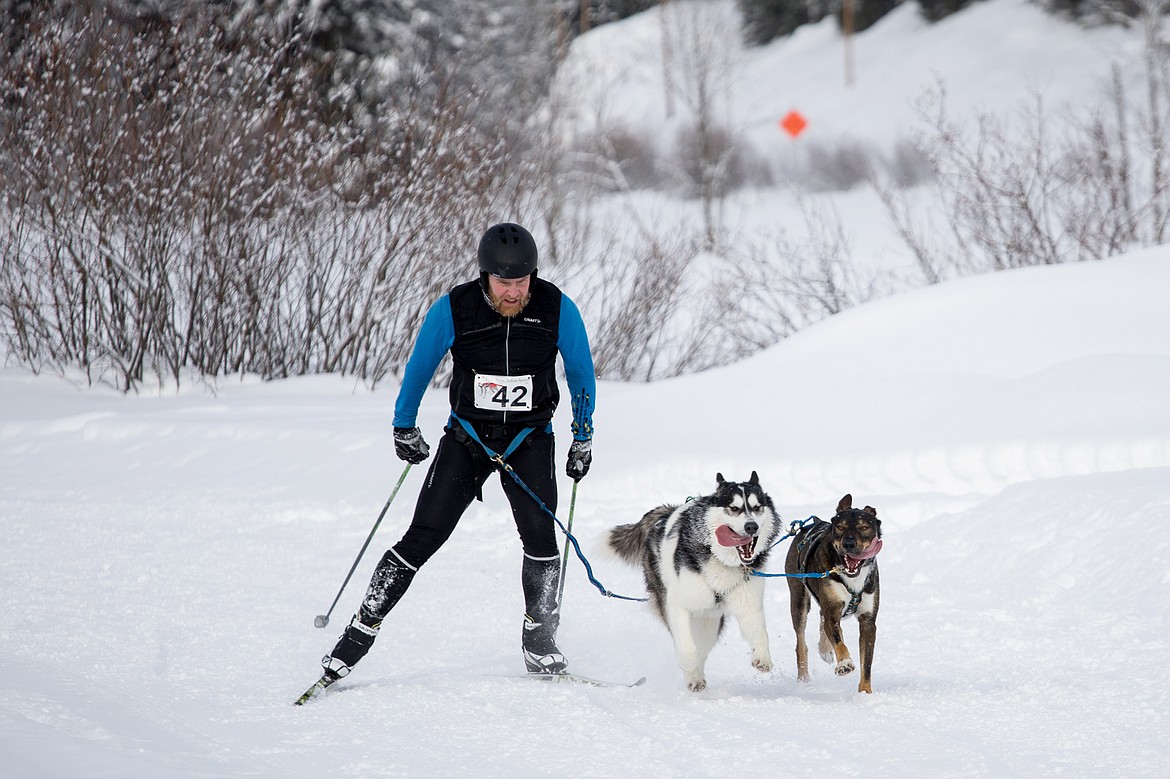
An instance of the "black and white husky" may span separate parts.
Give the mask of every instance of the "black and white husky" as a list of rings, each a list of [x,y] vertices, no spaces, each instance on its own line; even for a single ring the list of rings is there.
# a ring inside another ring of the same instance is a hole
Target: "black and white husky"
[[[720,635],[727,615],[734,615],[751,650],[752,665],[764,673],[773,669],[763,607],[764,579],[749,574],[748,570],[762,567],[781,526],[771,499],[761,488],[755,471],[746,483],[729,482],[716,473],[716,492],[680,505],[662,505],[650,511],[637,523],[618,526],[609,531],[608,544],[626,562],[641,563],[651,602],[673,637],[677,659],[690,690],[699,691],[706,687],[704,668],[707,656]]]

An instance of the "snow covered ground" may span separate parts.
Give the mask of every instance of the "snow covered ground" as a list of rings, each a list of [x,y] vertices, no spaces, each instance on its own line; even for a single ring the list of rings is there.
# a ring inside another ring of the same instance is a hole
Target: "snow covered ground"
[[[740,480],[756,469],[786,521],[827,515],[846,491],[883,518],[882,603],[871,697],[815,660],[809,685],[797,683],[784,582],[770,581],[766,604],[776,670],[756,673],[736,629],[730,629],[708,662],[708,691],[687,693],[665,630],[642,604],[602,598],[571,560],[560,643],[579,673],[649,682],[634,690],[545,685],[520,678],[520,546],[499,488],[490,486],[388,620],[377,646],[336,692],[301,709],[293,706],[358,603],[375,561],[405,528],[424,470],[414,468],[324,631],[316,628],[403,469],[389,435],[395,386],[369,391],[332,376],[265,384],[251,380],[132,397],[6,367],[0,377],[0,777],[689,777],[752,773],[786,776],[1162,776],[1170,738],[1170,693],[1156,681],[1170,635],[1170,496],[1170,247],[1089,264],[1036,268],[965,279],[880,300],[837,315],[738,365],[653,384],[600,384],[594,469],[579,487],[573,526],[600,580],[615,593],[641,595],[640,575],[603,552],[604,532],[657,505],[711,490],[716,472]],[[982,29],[1012,29],[1000,42],[998,84],[1010,83],[1019,50],[1031,46],[1055,63],[1066,33],[1017,0],[991,0],[968,11]],[[961,16],[932,30],[941,66],[956,69],[967,44]],[[419,420],[434,444],[446,414],[445,392],[431,390]],[[905,48],[908,18],[858,38],[860,56],[883,34]],[[1053,84],[1089,77],[1053,65]],[[563,478],[560,516],[567,517],[571,482]],[[891,64],[878,86],[903,87]],[[795,46],[825,33],[819,28],[794,37]],[[557,418],[563,455],[568,419]]]
[[[521,679],[519,543],[498,488],[489,489],[391,616],[375,649],[335,693],[302,709],[292,706],[359,601],[374,562],[404,528],[423,470],[414,469],[324,632],[311,624],[327,608],[402,469],[388,435],[392,388],[369,393],[330,376],[269,384],[242,382],[209,394],[127,397],[9,369],[0,372],[0,614],[0,773],[6,777],[713,776],[736,772],[889,776],[1160,776],[1170,738],[1170,693],[1155,679],[1167,649],[1170,488],[1170,249],[1096,263],[1022,270],[948,283],[853,309],[742,364],[692,377],[646,385],[601,384],[595,466],[578,490],[574,527],[603,584],[619,594],[641,595],[639,575],[602,552],[604,531],[658,504],[711,490],[716,470],[738,480],[757,470],[786,520],[827,514],[846,491],[884,519],[883,595],[872,697],[817,662],[809,685],[796,682],[784,583],[771,580],[766,600],[776,671],[758,674],[737,631],[729,631],[709,660],[709,691],[687,693],[666,634],[644,605],[603,598],[571,562],[560,642],[579,672],[620,679],[649,678],[640,689],[550,687]],[[434,442],[445,414],[444,393],[432,391],[424,402],[423,429]]]

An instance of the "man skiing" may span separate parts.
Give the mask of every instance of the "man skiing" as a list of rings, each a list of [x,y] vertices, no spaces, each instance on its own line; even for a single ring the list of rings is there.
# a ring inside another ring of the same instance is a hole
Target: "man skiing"
[[[559,619],[558,586],[560,563],[554,520],[487,452],[499,453],[520,480],[554,513],[557,506],[552,418],[560,397],[554,369],[558,352],[563,360],[573,415],[566,473],[577,482],[588,473],[591,462],[592,416],[595,392],[594,366],[583,321],[576,305],[554,285],[537,277],[538,248],[531,234],[517,223],[495,224],[483,235],[478,248],[479,279],[455,287],[431,306],[421,327],[397,398],[393,422],[396,455],[414,465],[428,458],[430,450],[415,422],[420,402],[441,360],[449,352],[454,363],[449,395],[452,412],[419,495],[412,521],[401,540],[386,552],[374,572],[363,602],[330,654],[322,658],[324,687],[345,676],[370,649],[386,616],[404,594],[420,567],[442,546],[491,473],[499,469],[503,490],[510,504],[523,549],[521,582],[525,604],[521,648],[529,674],[564,674],[568,665],[555,640]]]

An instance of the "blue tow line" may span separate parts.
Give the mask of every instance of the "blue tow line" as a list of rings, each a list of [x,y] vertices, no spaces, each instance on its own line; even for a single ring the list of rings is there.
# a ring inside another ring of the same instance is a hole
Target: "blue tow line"
[[[524,428],[513,440],[503,454],[497,453],[482,441],[470,423],[453,413],[452,418],[457,420],[470,437],[482,447],[490,459],[513,478],[516,482],[558,526],[572,545],[577,556],[585,568],[588,579],[599,591],[605,597],[638,602],[645,602],[649,598],[635,598],[614,593],[603,586],[595,577],[590,563],[582,551],[577,539],[545,504],[505,461],[534,428],[530,427]]]
[[[537,504],[544,512],[550,516],[572,545],[576,555],[585,569],[588,579],[604,597],[637,602],[646,602],[649,598],[638,598],[617,594],[605,588],[595,576],[591,565],[582,551],[577,539],[545,504],[505,461],[535,428],[527,426],[517,435],[502,454],[498,453],[481,440],[471,424],[457,415],[452,414],[471,438],[483,448],[488,457],[513,479]],[[839,572],[839,567],[820,573],[790,574],[784,573],[768,573],[745,568],[747,574],[758,577],[771,578],[779,577],[790,578],[824,578]],[[814,515],[805,520],[795,520],[789,524],[788,533],[770,546],[770,550],[802,530],[806,525],[820,519]]]
[[[794,573],[790,574],[786,573],[770,573],[757,571],[753,569],[748,569],[748,573],[752,576],[770,578],[778,577],[803,579],[812,578],[825,578],[835,573],[841,572],[840,567],[835,567],[827,571],[816,573]]]
[[[827,571],[814,573],[769,573],[748,569],[748,573],[753,576],[768,578],[795,578],[799,579],[818,578],[825,578],[835,573],[841,572],[840,567],[835,567]],[[811,523],[819,521],[819,517],[813,515],[804,520],[795,520],[789,524],[788,533],[770,546],[769,551],[782,542],[798,533]]]

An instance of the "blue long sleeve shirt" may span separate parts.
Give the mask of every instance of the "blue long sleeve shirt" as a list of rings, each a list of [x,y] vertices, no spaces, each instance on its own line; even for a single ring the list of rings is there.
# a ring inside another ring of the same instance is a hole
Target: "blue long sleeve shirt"
[[[394,427],[415,427],[422,398],[444,356],[455,347],[457,352],[466,353],[456,345],[457,331],[469,342],[509,352],[509,338],[517,339],[512,351],[524,355],[524,347],[532,343],[535,333],[546,333],[549,323],[541,318],[540,307],[531,304],[511,322],[491,310],[478,287],[478,281],[458,287],[434,302],[423,321],[414,348],[406,364],[402,386],[395,403]],[[571,430],[575,440],[591,440],[593,433],[592,415],[596,392],[595,371],[584,322],[575,303],[553,285],[538,279],[534,283],[533,300],[553,300],[559,296],[555,319],[555,348],[563,362],[573,415]],[[463,401],[457,388],[463,379],[462,374],[476,369],[457,358],[455,362],[452,393],[452,411],[458,414]],[[535,373],[542,369],[534,364],[524,364],[521,356],[521,364],[509,367],[509,373]],[[531,322],[539,323],[540,327],[528,326],[523,337],[512,335],[514,323],[518,330]],[[551,427],[552,408],[548,408],[546,426]],[[460,315],[456,315],[453,296],[458,300]],[[555,393],[548,403],[555,408]],[[476,328],[466,322],[473,318]],[[481,327],[486,320],[492,327]]]

